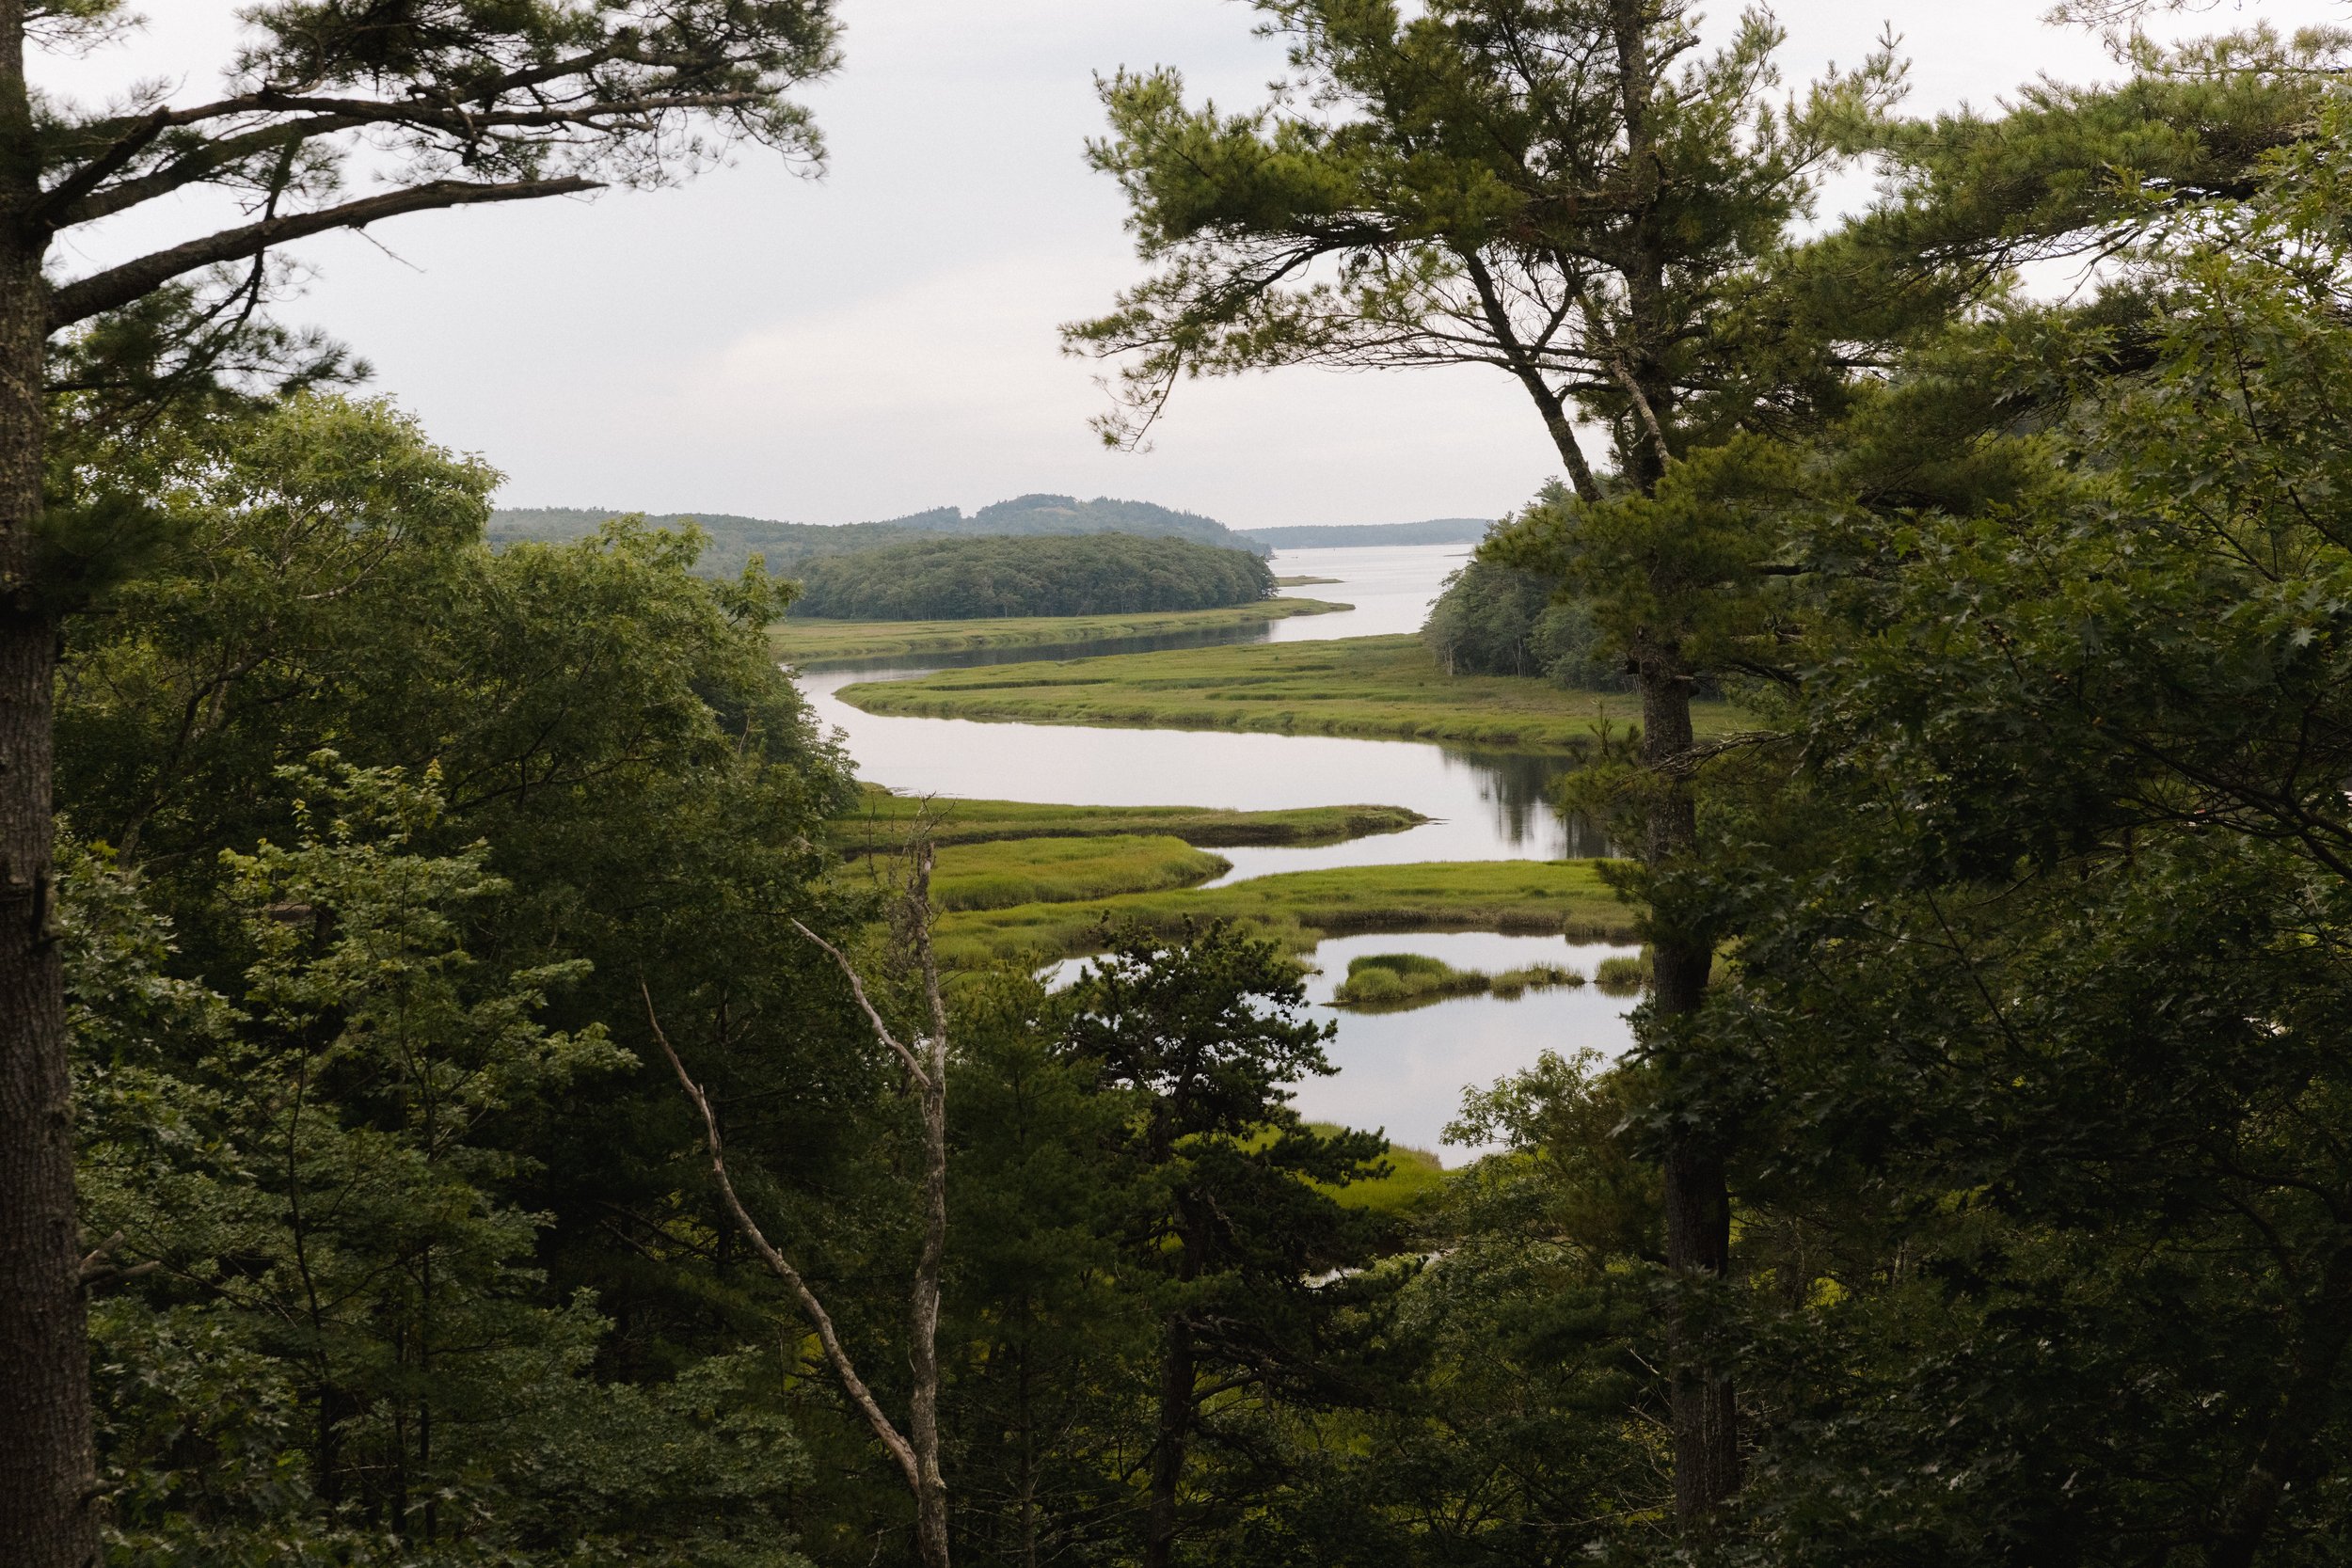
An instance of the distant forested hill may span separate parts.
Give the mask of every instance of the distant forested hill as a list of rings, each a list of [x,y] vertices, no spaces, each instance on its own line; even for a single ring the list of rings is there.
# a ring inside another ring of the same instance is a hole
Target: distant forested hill
[[[762,554],[771,571],[798,573],[799,563],[815,558],[931,537],[1073,535],[1108,531],[1143,536],[1168,536],[1263,554],[1272,546],[1257,543],[1208,517],[1147,503],[1101,497],[1088,501],[1062,495],[1032,494],[992,504],[967,516],[958,507],[944,507],[888,520],[845,525],[794,523],[714,513],[649,515],[647,521],[661,527],[694,521],[712,540],[696,570],[704,576],[734,577],[751,554]],[[520,540],[564,542],[591,535],[609,518],[623,514],[609,508],[501,508],[494,511],[486,532],[494,546]]]
[[[954,620],[1195,610],[1251,603],[1273,594],[1272,575],[1262,558],[1248,551],[1202,545],[1181,539],[1103,531],[1085,535],[924,539],[811,559],[795,570],[804,588],[789,612],[795,617],[891,620]]]
[[[1244,537],[1274,548],[1342,547],[1355,546],[1477,543],[1492,524],[1489,518],[1442,518],[1411,523],[1325,526],[1285,526],[1243,530]]]

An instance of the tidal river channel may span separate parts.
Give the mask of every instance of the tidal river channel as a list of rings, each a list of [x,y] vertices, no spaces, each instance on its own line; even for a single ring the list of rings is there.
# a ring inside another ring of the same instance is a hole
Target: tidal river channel
[[[867,715],[838,700],[841,686],[975,664],[1085,657],[1215,641],[1303,641],[1413,631],[1468,546],[1283,550],[1271,562],[1277,575],[1339,579],[1286,592],[1355,605],[1350,611],[1287,619],[1215,637],[1144,640],[836,664],[802,671],[798,678],[821,724],[839,729],[863,779],[896,790],[953,798],[1112,805],[1185,805],[1256,810],[1356,803],[1405,806],[1433,819],[1421,828],[1320,847],[1221,847],[1235,879],[1314,867],[1441,861],[1566,858],[1601,852],[1590,835],[1564,823],[1544,798],[1566,760],[1541,754],[1477,752],[1427,743],[1273,735],[1048,725]],[[1588,1046],[1613,1055],[1629,1043],[1623,1001],[1587,988],[1532,992],[1516,1001],[1466,997],[1408,1012],[1371,1015],[1329,1008],[1328,995],[1353,956],[1415,951],[1488,972],[1545,961],[1590,969],[1618,947],[1570,947],[1557,939],[1466,933],[1392,934],[1327,940],[1314,953],[1313,1013],[1339,1022],[1330,1054],[1339,1073],[1300,1086],[1296,1105],[1307,1117],[1386,1129],[1393,1142],[1434,1150],[1465,1088],[1533,1065],[1539,1052]],[[1476,1151],[1445,1149],[1448,1164]]]

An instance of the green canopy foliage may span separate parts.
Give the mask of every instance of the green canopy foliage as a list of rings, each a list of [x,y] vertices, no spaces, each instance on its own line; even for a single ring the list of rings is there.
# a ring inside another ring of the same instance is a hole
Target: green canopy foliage
[[[800,587],[790,610],[794,615],[857,620],[953,620],[1200,610],[1252,603],[1274,594],[1273,576],[1261,556],[1178,540],[1106,532],[1075,536],[918,541],[814,560],[799,569]]]

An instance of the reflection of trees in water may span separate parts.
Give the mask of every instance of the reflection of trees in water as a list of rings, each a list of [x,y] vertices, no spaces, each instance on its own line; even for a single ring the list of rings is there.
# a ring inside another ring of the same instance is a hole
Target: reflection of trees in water
[[[1553,803],[1554,783],[1580,765],[1574,757],[1524,753],[1474,752],[1441,746],[1440,751],[1449,766],[1459,765],[1471,770],[1481,796],[1490,805],[1499,832],[1514,847],[1533,844],[1552,858],[1599,858],[1611,853],[1609,840],[1597,825],[1581,813],[1563,816]]]

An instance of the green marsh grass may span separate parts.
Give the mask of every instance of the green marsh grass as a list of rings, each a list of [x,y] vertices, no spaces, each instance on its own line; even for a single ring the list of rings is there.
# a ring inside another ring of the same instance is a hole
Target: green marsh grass
[[[1637,696],[1571,691],[1533,677],[1449,676],[1414,635],[1296,642],[1243,644],[946,671],[914,680],[857,683],[840,689],[841,700],[870,713],[1051,723],[1309,734],[1434,740],[1515,750],[1589,755],[1603,721],[1616,738],[1627,737],[1640,712]],[[1745,722],[1739,709],[1720,701],[1694,704],[1693,725],[1701,736],[1730,732]]]
[[[1055,903],[1189,887],[1231,870],[1231,862],[1170,836],[1118,835],[1069,838],[1035,838],[944,847],[938,849],[931,886],[935,904],[943,911],[988,910],[1038,902]]]
[[[1178,806],[1144,807],[1087,806],[944,798],[929,801],[868,785],[854,810],[831,825],[835,846],[845,853],[891,852],[902,846],[918,814],[928,805],[935,818],[932,839],[939,846],[1003,840],[1163,833],[1200,847],[1271,845],[1317,846],[1422,825],[1427,818],[1405,808],[1364,804],[1254,812]]]
[[[1428,1006],[1453,996],[1484,994],[1514,1000],[1530,990],[1584,985],[1584,975],[1563,966],[1534,965],[1491,975],[1480,971],[1458,969],[1423,955],[1405,953],[1363,956],[1351,960],[1347,975],[1335,990],[1334,1004],[1372,1011],[1400,1011]]]
[[[1574,941],[1630,941],[1635,918],[1601,879],[1599,862],[1444,863],[1330,868],[1254,878],[1218,887],[1127,895],[1072,902],[1032,902],[998,909],[948,912],[939,921],[938,944],[944,959],[961,965],[1076,957],[1098,950],[1104,921],[1136,920],[1157,929],[1175,930],[1185,921],[1232,917],[1301,952],[1327,935],[1369,931],[1478,930],[1564,935]]]
[[[977,620],[865,621],[790,618],[769,627],[771,646],[779,658],[800,665],[827,660],[1032,647],[1200,631],[1349,610],[1353,606],[1312,599],[1279,597],[1247,605],[1208,610],[1055,617],[1015,617]]]

